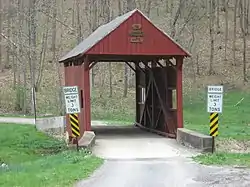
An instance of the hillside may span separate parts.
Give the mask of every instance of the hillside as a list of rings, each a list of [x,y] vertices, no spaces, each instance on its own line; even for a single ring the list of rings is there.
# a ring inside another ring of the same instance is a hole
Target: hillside
[[[84,39],[94,29],[98,26],[106,22],[111,17],[115,17],[121,12],[126,12],[126,10],[136,7],[143,11],[155,24],[168,33],[172,35],[181,44],[192,53],[192,58],[186,59],[184,67],[184,93],[197,92],[197,89],[202,89],[208,84],[223,84],[229,89],[248,89],[248,82],[244,83],[243,70],[243,36],[240,21],[243,15],[246,21],[245,27],[246,35],[246,45],[249,46],[250,38],[248,32],[248,21],[246,11],[237,8],[236,42],[236,50],[233,49],[234,33],[234,14],[235,8],[234,1],[230,0],[228,4],[227,14],[224,6],[221,2],[209,8],[208,4],[201,0],[194,1],[190,0],[183,1],[181,0],[154,0],[156,1],[145,0],[137,1],[133,4],[129,1],[110,1],[96,0],[91,3],[88,1],[60,0],[50,6],[46,0],[36,2],[35,10],[36,12],[35,20],[36,26],[36,40],[37,42],[35,50],[37,54],[35,70],[35,79],[38,80],[39,71],[41,75],[40,87],[37,92],[37,103],[38,113],[60,113],[62,107],[61,103],[60,86],[63,85],[63,68],[57,62],[58,59],[77,44],[79,39]],[[31,99],[31,88],[32,78],[29,70],[28,57],[25,52],[16,50],[8,55],[7,46],[13,46],[15,44],[18,50],[28,45],[28,40],[29,36],[25,27],[25,23],[33,22],[23,18],[31,7],[26,0],[19,9],[13,1],[11,5],[7,3],[3,3],[2,32],[7,38],[2,38],[2,64],[5,64],[8,56],[10,66],[6,68],[2,66],[2,71],[0,74],[0,110],[3,113],[26,113],[31,111],[30,103]],[[102,64],[100,62],[94,71],[95,75],[95,86],[93,96],[94,109],[93,110],[94,115],[100,112],[102,107],[106,107],[111,111],[121,108],[127,111],[127,115],[133,114],[134,107],[133,102],[133,84],[131,84],[127,98],[123,98],[124,78],[124,65],[120,63],[110,65],[114,71],[112,75],[113,99],[107,101],[108,96],[109,78],[108,63]],[[213,73],[209,73],[209,66],[211,62],[211,38],[209,25],[210,25],[211,18],[214,31]],[[247,63],[250,59],[249,55],[250,49],[246,47],[246,77],[248,79],[249,64]],[[19,38],[14,37],[20,33],[17,28],[12,25],[21,23],[22,33]],[[133,83],[133,73],[129,72],[128,78]],[[226,23],[228,20],[228,36],[226,41]],[[111,102],[119,98],[121,101],[115,104]],[[227,42],[227,51],[225,56],[225,41]],[[14,53],[22,56],[20,61]],[[21,19],[14,19],[15,15],[21,17]],[[234,62],[233,54],[234,50],[236,55]],[[10,34],[8,28],[13,28]],[[54,28],[56,22],[56,32],[54,32]],[[54,48],[53,47],[53,41],[56,41]],[[11,11],[12,16],[8,17]],[[127,103],[125,108],[123,103]],[[8,27],[11,23],[12,27]],[[16,86],[13,85],[14,81]]]

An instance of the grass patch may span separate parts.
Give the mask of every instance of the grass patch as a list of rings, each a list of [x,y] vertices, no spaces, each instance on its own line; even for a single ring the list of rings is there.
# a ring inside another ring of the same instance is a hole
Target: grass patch
[[[244,153],[246,154],[234,153],[217,153],[213,154],[205,154],[194,157],[193,159],[198,162],[205,165],[228,165],[241,166],[245,166],[250,167],[250,154]]]
[[[203,164],[210,165],[214,164],[217,165],[231,165],[250,166],[250,153],[241,154],[243,153],[229,153],[235,146],[233,145],[234,141],[229,140],[236,140],[239,142],[244,141],[250,141],[250,117],[249,119],[250,108],[248,103],[250,102],[250,94],[246,92],[233,91],[224,94],[223,103],[223,113],[219,115],[219,137],[215,138],[224,146],[224,142],[232,142],[228,143],[227,147],[223,147],[223,149],[228,151],[225,152],[219,149],[215,154],[209,154],[199,155],[193,159]],[[184,104],[184,113],[185,127],[209,135],[209,115],[206,110],[206,92],[189,97],[185,97]],[[236,105],[243,97],[244,99],[242,102]]]
[[[128,97],[124,98],[121,93],[114,93],[112,97],[109,97],[107,91],[106,92],[101,90],[95,90],[92,95],[91,101],[92,109],[91,107],[92,119],[95,120],[100,120],[110,122],[116,122],[116,124],[131,123],[135,121],[135,96],[134,94],[130,92],[128,93]],[[100,93],[102,94],[100,97]]]
[[[0,186],[10,187],[14,186],[25,187],[31,187],[35,186],[40,187],[70,186],[77,181],[87,177],[98,167],[102,164],[102,160],[91,155],[86,151],[82,151],[78,153],[76,151],[68,150],[63,141],[57,140],[42,133],[37,132],[35,128],[31,126],[11,124],[0,124],[0,140],[1,144],[0,155],[0,163],[4,163],[8,165],[8,168],[0,168]]]
[[[250,100],[250,94],[245,92],[238,92],[234,91],[230,92],[224,94],[223,105],[223,113],[219,115],[219,138],[231,138],[241,140],[250,140],[250,120],[249,116],[250,110],[249,104]],[[206,93],[201,93],[188,98],[186,95],[184,102],[184,119],[185,127],[194,130],[201,132],[208,135],[209,133],[209,114],[206,110]],[[234,105],[243,98],[245,99],[241,103],[236,106]]]

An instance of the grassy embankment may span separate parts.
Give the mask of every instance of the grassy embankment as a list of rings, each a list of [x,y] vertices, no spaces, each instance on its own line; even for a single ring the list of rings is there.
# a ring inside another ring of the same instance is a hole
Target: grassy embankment
[[[224,94],[223,104],[223,113],[219,115],[219,137],[216,138],[216,142],[217,150],[215,154],[205,154],[194,158],[195,160],[204,164],[232,165],[239,165],[250,166],[250,150],[247,150],[250,144],[250,120],[249,116],[250,110],[249,104],[250,100],[250,94],[246,92],[232,91]],[[187,128],[201,132],[205,134],[209,134],[209,115],[206,111],[206,95],[203,93],[194,99],[190,98],[186,98],[185,102],[185,106],[184,113],[185,124]]]
[[[74,150],[68,150],[64,142],[60,141],[36,131],[34,127],[26,125],[6,124],[0,124],[0,140],[1,144],[0,155],[0,166],[3,162],[9,166],[7,167],[0,167],[0,186],[9,187],[17,186],[22,187],[45,187],[43,186],[50,187],[68,187],[80,180],[87,177],[98,167],[102,164],[102,160],[91,155],[86,151],[80,151],[79,153]]]

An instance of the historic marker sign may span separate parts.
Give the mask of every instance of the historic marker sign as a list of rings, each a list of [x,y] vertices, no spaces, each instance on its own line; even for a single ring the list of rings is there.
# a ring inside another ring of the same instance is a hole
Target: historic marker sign
[[[223,86],[208,86],[207,97],[207,112],[212,113],[222,113],[223,101]]]
[[[134,24],[133,23],[132,28],[129,34],[131,38],[130,37],[130,42],[133,43],[142,43],[143,41],[144,34],[142,30],[142,25],[140,24]]]
[[[80,109],[79,96],[78,87],[76,86],[72,86],[68,87],[63,87],[63,90],[65,99],[66,113],[69,114],[73,114],[80,113]]]

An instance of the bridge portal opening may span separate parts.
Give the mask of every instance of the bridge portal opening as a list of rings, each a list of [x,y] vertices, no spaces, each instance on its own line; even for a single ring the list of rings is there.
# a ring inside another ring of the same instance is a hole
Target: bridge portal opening
[[[135,72],[128,66],[123,62],[98,62],[91,72],[91,78],[94,74],[94,80],[91,81],[91,119],[93,120],[92,124],[97,125],[105,124],[114,125],[132,125],[135,121],[136,114],[135,111],[136,106],[135,103]]]

